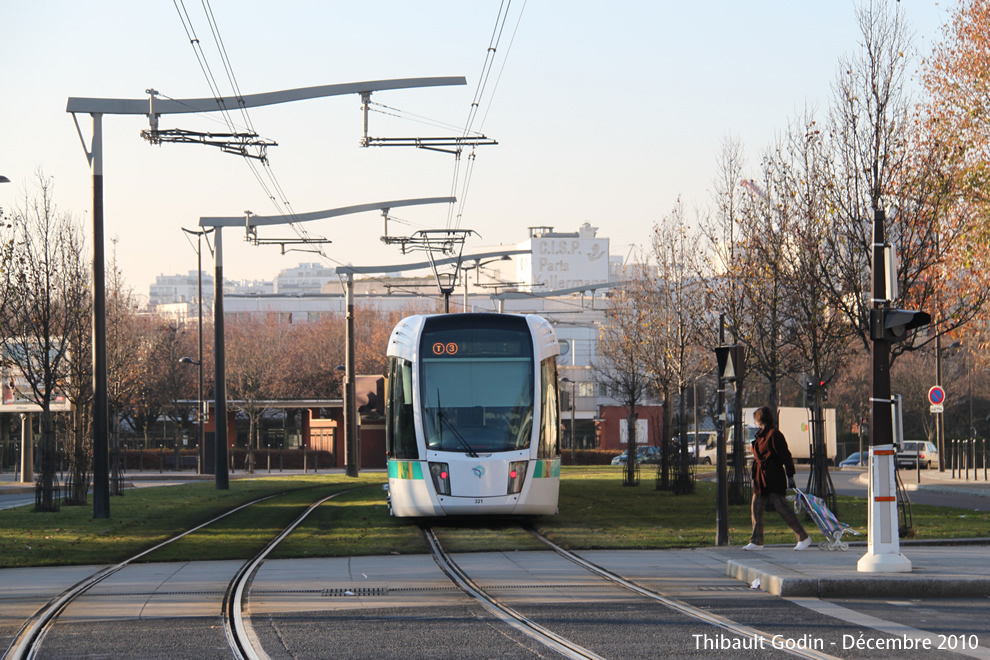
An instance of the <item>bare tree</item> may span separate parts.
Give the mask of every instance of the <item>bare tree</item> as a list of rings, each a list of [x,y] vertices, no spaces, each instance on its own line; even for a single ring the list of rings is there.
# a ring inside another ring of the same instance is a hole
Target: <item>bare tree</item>
[[[67,378],[65,392],[73,407],[68,417],[69,429],[65,436],[64,444],[70,465],[70,480],[67,486],[66,504],[87,505],[93,457],[92,428],[92,402],[93,398],[92,377],[92,314],[81,314],[76,325],[67,336],[69,351],[66,358]],[[86,263],[86,269],[81,267],[77,275],[85,293],[85,307],[89,308],[92,304],[91,287],[91,270]]]
[[[322,399],[342,396],[341,386],[342,372],[336,369],[345,362],[345,319],[341,316],[328,316],[317,321],[309,322],[292,328],[292,339],[288,342],[286,362],[290,367],[282,370],[282,378],[286,396],[305,398]]]
[[[870,346],[872,223],[874,210],[887,209],[885,234],[896,247],[900,265],[897,275],[900,295],[895,304],[931,312],[935,333],[916,335],[892,346],[891,360],[971,321],[988,298],[985,251],[974,233],[975,214],[960,195],[951,145],[943,144],[926,117],[912,117],[904,83],[911,41],[900,5],[871,0],[857,14],[862,35],[861,52],[840,62],[828,124],[828,145],[832,165],[826,187],[831,229],[824,234],[834,267],[823,272],[831,306],[847,317],[865,350]]]
[[[698,273],[707,281],[708,300],[707,307],[717,313],[723,314],[729,331],[733,337],[742,339],[747,321],[745,306],[743,270],[739,268],[739,260],[744,254],[744,226],[747,205],[752,202],[746,198],[753,184],[744,177],[744,162],[741,143],[728,137],[723,143],[718,163],[718,174],[714,183],[713,204],[711,212],[700,220],[701,233],[707,244],[700,254],[702,270]],[[702,338],[706,347],[713,350],[719,342],[718,328],[714,324]]]
[[[281,397],[284,380],[279,377],[287,366],[289,323],[277,313],[267,313],[260,322],[240,321],[229,324],[227,328],[227,383],[232,404],[247,416],[249,424],[247,463],[249,472],[254,470],[254,450],[259,448],[258,431],[260,419],[269,406],[265,401]]]
[[[141,323],[138,318],[138,305],[132,290],[127,285],[117,260],[117,240],[112,238],[113,248],[107,270],[107,287],[106,321],[107,333],[107,373],[109,414],[112,432],[111,453],[111,495],[123,495],[120,488],[121,474],[120,454],[121,444],[120,432],[123,419],[132,416],[135,396],[139,389],[139,383],[142,379],[138,371],[139,363],[137,357],[141,351],[143,336]]]
[[[88,304],[82,234],[68,214],[60,212],[54,200],[52,180],[39,171],[37,178],[38,192],[32,197],[26,197],[23,207],[17,210],[13,223],[12,268],[8,282],[6,328],[0,336],[5,362],[15,367],[23,376],[29,390],[29,395],[41,409],[40,473],[38,481],[39,496],[36,507],[38,511],[57,511],[56,439],[53,430],[51,405],[55,396],[64,391],[68,372],[67,355],[82,318],[88,315]]]
[[[639,485],[636,476],[637,441],[636,432],[637,406],[646,394],[651,380],[645,358],[644,349],[651,331],[648,308],[642,304],[643,297],[637,294],[647,280],[644,265],[639,265],[631,282],[618,289],[613,289],[605,323],[602,327],[597,349],[597,356],[591,367],[595,380],[628,409],[627,426],[628,434],[624,485]]]
[[[779,387],[783,379],[793,376],[797,369],[794,353],[793,300],[794,292],[801,284],[794,281],[791,259],[794,252],[793,203],[784,180],[781,148],[772,149],[764,156],[761,179],[757,181],[751,179],[744,182],[744,199],[741,224],[741,236],[737,265],[742,292],[741,303],[744,312],[739,339],[747,346],[748,367],[755,373],[763,376],[767,385],[766,406],[779,406]]]
[[[802,120],[791,125],[785,148],[778,151],[779,157],[772,161],[776,205],[785,215],[781,223],[784,235],[790,238],[781,242],[779,275],[788,283],[788,343],[794,347],[800,369],[818,386],[826,385],[834,379],[849,353],[849,340],[853,333],[848,317],[837,312],[831,304],[824,273],[835,269],[835,253],[827,249],[826,239],[832,218],[829,209],[826,184],[828,166],[820,129],[811,112],[806,111]]]
[[[133,330],[138,337],[136,353],[131,356],[132,363],[130,369],[119,377],[134,381],[122,387],[128,395],[119,402],[121,416],[127,418],[133,428],[143,436],[143,449],[150,448],[150,435],[153,427],[163,415],[167,404],[164,385],[164,373],[165,367],[160,356],[160,335],[167,331],[168,323],[155,315],[136,318]]]
[[[651,253],[656,266],[655,278],[644,293],[643,303],[651,319],[646,357],[654,385],[664,396],[665,441],[672,428],[672,394],[678,394],[679,443],[677,447],[679,468],[673,486],[675,494],[693,493],[693,480],[690,473],[687,437],[686,390],[712,370],[714,353],[703,348],[703,338],[710,335],[710,315],[707,310],[705,281],[697,275],[699,268],[697,261],[702,235],[688,229],[683,208],[679,201],[675,208],[655,226],[651,243]],[[668,461],[665,450],[664,468]]]

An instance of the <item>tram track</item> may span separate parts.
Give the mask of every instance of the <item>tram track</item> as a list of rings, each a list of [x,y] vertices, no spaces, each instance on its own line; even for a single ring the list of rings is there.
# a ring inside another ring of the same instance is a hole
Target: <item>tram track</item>
[[[54,624],[58,617],[71,603],[79,598],[92,588],[134,562],[166,546],[246,508],[266,500],[286,494],[277,493],[250,501],[197,526],[162,542],[115,565],[103,569],[69,587],[50,600],[32,615],[20,629],[4,655],[4,660],[30,660],[36,658],[44,638]]]
[[[445,552],[434,530],[425,524],[420,525],[437,565],[455,587],[475,600],[498,620],[554,652],[568,658],[602,658],[600,654],[542,625],[509,605],[506,600],[492,595],[500,586],[481,586]],[[255,576],[268,555],[314,511],[329,500],[356,489],[351,488],[333,493],[314,502],[276,535],[252,558],[243,562],[224,589],[221,615],[225,636],[234,658],[268,658],[251,625],[247,604]],[[97,585],[132,563],[167,545],[252,505],[286,494],[280,493],[251,501],[163,542],[120,563],[97,572],[70,587],[44,605],[23,626],[3,657],[14,659],[43,657],[40,652],[44,639],[66,607]],[[691,620],[715,627],[729,634],[752,639],[771,639],[772,635],[693,606],[661,592],[648,589],[558,546],[531,527],[521,527],[559,556],[580,567],[602,581],[601,585],[618,587],[659,604]],[[823,659],[834,657],[814,650],[798,649],[781,649],[786,653],[796,657]],[[546,588],[546,584],[521,586]],[[519,589],[521,585],[512,585],[506,588]],[[566,588],[565,584],[552,588]]]
[[[464,592],[475,599],[497,618],[547,647],[568,658],[602,658],[599,654],[537,623],[490,593],[494,587],[483,588],[444,551],[433,529],[423,524],[422,529],[437,563],[445,574]],[[643,587],[573,553],[557,545],[531,527],[521,526],[524,530],[543,543],[557,555],[573,563],[609,584],[631,592],[639,597],[648,599],[691,620],[715,627],[727,633],[751,640],[764,640],[767,647],[771,647],[773,635],[694,606],[659,592]],[[779,649],[792,656],[817,660],[834,660],[834,656],[810,649]]]
[[[579,659],[603,659],[599,655],[561,636],[538,624],[504,603],[490,594],[471,579],[443,549],[433,529],[426,525],[421,525],[424,535],[429,544],[435,560],[443,572],[464,592],[475,599],[486,609],[500,620],[547,647],[556,651],[565,657]]]
[[[119,563],[100,570],[72,585],[48,601],[26,620],[3,655],[3,660],[31,660],[42,657],[40,653],[45,638],[66,608],[99,584],[133,563],[170,544],[216,523],[229,516],[256,504],[294,492],[288,491],[264,496],[243,504],[137,554]],[[229,583],[223,595],[222,616],[225,634],[232,652],[236,658],[267,658],[243,614],[250,583],[265,557],[320,505],[337,496],[356,489],[351,488],[335,492],[322,498],[308,507],[305,512],[284,528],[253,558],[243,563]]]
[[[242,565],[229,583],[224,595],[222,608],[224,629],[231,651],[238,660],[259,660],[268,658],[244,613],[247,597],[251,582],[263,562],[270,552],[290,534],[318,507],[333,498],[356,489],[352,488],[334,493],[315,502],[275,537],[253,558]]]
[[[770,646],[773,635],[696,607],[653,590],[647,589],[575,554],[557,545],[531,527],[523,525],[523,529],[545,544],[555,553],[613,584],[661,604],[689,617],[720,628],[728,632],[748,639],[763,640]],[[818,651],[795,648],[781,650],[794,656],[818,660],[834,660],[835,657]]]

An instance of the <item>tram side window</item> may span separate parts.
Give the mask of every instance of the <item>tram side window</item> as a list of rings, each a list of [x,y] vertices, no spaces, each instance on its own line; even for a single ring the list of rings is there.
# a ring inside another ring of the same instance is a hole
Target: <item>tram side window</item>
[[[550,458],[558,456],[560,452],[559,442],[560,428],[557,372],[556,357],[550,357],[541,362],[541,416],[540,441],[538,457],[543,458]]]
[[[387,453],[390,458],[403,459],[419,459],[415,432],[413,412],[412,366],[410,362],[396,358],[390,358],[390,390],[387,415],[388,422],[386,431]]]

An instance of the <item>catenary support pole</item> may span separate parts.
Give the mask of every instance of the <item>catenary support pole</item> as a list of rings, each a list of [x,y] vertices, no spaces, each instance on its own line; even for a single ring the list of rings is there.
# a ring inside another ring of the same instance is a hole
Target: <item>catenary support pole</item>
[[[345,340],[346,348],[344,402],[345,450],[345,472],[348,477],[359,477],[360,465],[360,441],[357,435],[357,425],[355,399],[355,372],[354,299],[354,277],[352,273],[348,273],[346,279],[346,333]]]
[[[93,516],[97,519],[110,518],[109,460],[106,344],[106,309],[104,231],[102,120],[102,113],[92,113],[93,131],[91,154],[93,198],[93,270],[92,353],[93,375]]]
[[[215,415],[215,449],[214,453],[215,477],[215,488],[219,490],[229,489],[229,478],[227,454],[227,417],[225,375],[225,359],[223,293],[222,227],[216,226],[214,243],[215,269],[214,319],[215,347],[215,381],[214,385],[215,395],[214,411]]]

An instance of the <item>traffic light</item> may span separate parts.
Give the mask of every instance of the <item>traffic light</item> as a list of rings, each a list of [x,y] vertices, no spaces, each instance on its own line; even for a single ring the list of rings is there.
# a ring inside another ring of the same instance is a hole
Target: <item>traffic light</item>
[[[925,312],[890,308],[872,308],[870,319],[871,339],[892,342],[902,341],[907,338],[908,331],[928,325],[931,320],[931,316]]]
[[[715,351],[717,360],[719,377],[726,381],[743,380],[745,372],[745,348],[741,345],[736,344],[716,347]]]
[[[805,407],[809,409],[815,408],[816,405],[824,405],[827,400],[827,388],[824,379],[816,382],[807,382],[805,390]]]

